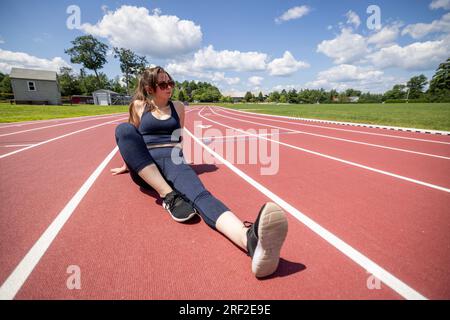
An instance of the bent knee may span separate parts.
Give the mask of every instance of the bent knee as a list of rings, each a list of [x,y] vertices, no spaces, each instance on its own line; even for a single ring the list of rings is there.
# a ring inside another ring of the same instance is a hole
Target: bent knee
[[[135,126],[129,123],[122,123],[118,125],[115,130],[115,134],[116,140],[134,136],[139,134]]]

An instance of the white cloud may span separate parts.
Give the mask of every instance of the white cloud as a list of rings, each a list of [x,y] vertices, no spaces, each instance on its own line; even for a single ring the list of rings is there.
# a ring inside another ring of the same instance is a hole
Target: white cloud
[[[443,15],[440,20],[435,20],[428,24],[424,23],[411,24],[405,27],[402,31],[402,35],[409,34],[412,38],[416,39],[421,38],[430,33],[437,33],[439,32],[450,33],[450,13]]]
[[[382,71],[371,69],[373,68],[362,67],[346,64],[342,64],[333,67],[327,70],[318,73],[318,79],[325,79],[332,82],[336,82],[343,81],[343,82],[350,81],[354,81],[371,79],[375,79],[380,77],[383,75]]]
[[[275,59],[268,63],[268,54],[257,52],[245,52],[225,50],[220,51],[216,51],[211,44],[195,53],[193,58],[180,61],[174,61],[165,66],[169,73],[173,73],[174,75],[191,76],[208,79],[214,76],[210,71],[225,70],[238,72],[245,71],[268,71],[271,75],[280,76],[287,76],[292,74],[298,70],[310,66],[305,62],[301,61],[297,61],[289,51],[285,52],[282,58]],[[240,78],[236,78],[216,77],[218,81],[223,81],[230,84],[238,83]]]
[[[369,52],[365,38],[359,34],[353,33],[351,29],[347,28],[343,28],[340,35],[338,35],[335,39],[329,40],[325,40],[320,43],[317,48],[317,52],[321,52],[329,57],[334,59],[334,62],[338,64],[345,63],[353,62],[361,58]]]
[[[323,71],[319,72],[316,80],[307,83],[304,85],[308,88],[316,89],[323,88],[327,90],[334,89],[341,91],[351,88],[367,92],[367,91],[374,92],[383,92],[392,86],[393,83],[397,83],[395,78],[391,77],[385,76],[383,71],[377,70],[372,67],[363,67],[346,64],[342,64]]]
[[[264,70],[266,67],[267,54],[256,52],[246,52],[223,50],[217,52],[211,44],[207,47],[202,49],[195,53],[193,63],[193,67],[197,69],[233,70],[236,71],[256,71]]]
[[[267,67],[270,75],[279,76],[287,76],[291,75],[300,69],[309,67],[309,64],[303,61],[297,61],[294,57],[289,51],[285,51],[282,58],[275,59],[270,62]]]
[[[369,60],[376,66],[382,68],[396,67],[411,70],[429,70],[434,69],[443,61],[448,58],[448,54],[450,50],[450,35],[440,40],[423,42],[416,42],[403,47],[402,47],[397,44],[383,48],[368,56]]]
[[[351,10],[346,13],[347,20],[347,24],[351,24],[355,26],[355,28],[358,28],[361,23],[361,21],[359,17],[356,13]]]
[[[222,72],[214,72],[211,77],[209,74],[205,74],[206,79],[207,78],[211,78],[212,81],[218,81],[227,83],[229,85],[234,85],[240,82],[240,78],[236,77],[230,78],[224,76],[226,75]]]
[[[232,88],[232,89],[221,91],[224,96],[239,97],[244,97],[246,93],[246,91],[240,91],[236,89]]]
[[[104,15],[105,13],[105,16],[108,12],[108,6],[107,5],[103,5],[102,4],[101,9]]]
[[[394,44],[394,42],[397,38],[400,32],[400,30],[401,24],[397,23],[392,25],[388,25],[384,27],[380,30],[370,36],[369,36],[367,41],[369,44],[373,44],[377,47],[379,47],[386,46],[390,44]]]
[[[275,19],[276,24],[277,23],[282,23],[282,22],[300,18],[306,15],[310,12],[310,8],[308,6],[302,5],[304,6],[299,6],[291,8],[285,12],[279,17]]]
[[[223,72],[213,72],[219,70],[242,71],[262,71],[266,69],[267,63],[267,55],[262,53],[254,52],[244,52],[224,50],[222,51],[217,51],[211,46],[201,49],[195,53],[193,58],[180,61],[174,61],[168,64],[165,69],[171,74],[178,76],[189,77],[194,77],[200,79],[207,79],[213,81],[225,83],[229,85],[234,85],[240,82],[240,78],[236,77],[226,77]]]
[[[236,77],[226,77],[223,72],[206,72],[199,69],[193,68],[192,64],[186,63],[176,64],[178,63],[170,63],[164,68],[173,76],[189,77],[191,78],[193,77],[199,79],[205,79],[216,82],[221,82],[226,83],[229,85],[234,85],[240,82],[240,78]]]
[[[429,4],[430,9],[440,9],[438,8],[448,9],[446,10],[450,9],[450,0],[434,0]]]
[[[297,91],[301,89],[299,85],[288,84],[286,85],[277,85],[273,87],[271,91],[275,91],[282,92],[280,91],[284,90],[288,91],[296,89]]]
[[[100,21],[94,25],[85,22],[80,28],[87,33],[100,37],[107,38],[113,46],[128,48],[140,54],[148,55],[153,57],[164,58],[174,57],[191,52],[200,46],[202,39],[202,35],[201,28],[193,22],[188,20],[181,20],[176,16],[160,15],[161,11],[155,10],[150,14],[147,8],[141,7],[123,5],[114,12],[110,11]]]
[[[248,77],[248,81],[250,85],[256,86],[260,86],[262,81],[265,78],[257,76],[253,76],[249,78]]]
[[[50,60],[36,57],[23,52],[14,52],[0,49],[0,72],[5,73],[10,73],[12,67],[27,68],[33,69],[48,70],[59,72],[60,67],[67,67],[71,68],[71,65],[69,64],[60,57],[56,57]]]
[[[2,36],[0,36],[0,44],[4,44],[5,42]]]

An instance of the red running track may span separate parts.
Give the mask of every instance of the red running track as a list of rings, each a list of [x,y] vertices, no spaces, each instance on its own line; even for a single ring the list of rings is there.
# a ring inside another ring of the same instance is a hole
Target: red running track
[[[193,134],[199,124],[225,132],[226,126],[238,129],[273,129],[279,126],[280,136],[266,136],[279,139],[279,167],[276,175],[261,175],[259,170],[267,164],[232,164],[236,171],[221,163],[192,165],[208,189],[231,208],[243,220],[253,220],[262,203],[275,200],[250,183],[251,178],[313,221],[289,214],[289,230],[278,271],[270,279],[256,280],[251,273],[249,257],[230,242],[198,220],[188,224],[176,224],[161,207],[160,202],[154,194],[140,191],[127,175],[111,176],[108,168],[121,165],[121,157],[117,152],[86,193],[34,266],[20,262],[92,173],[115,147],[114,127],[124,115],[47,128],[0,137],[0,145],[42,142],[71,132],[75,133],[0,159],[3,176],[1,185],[0,242],[0,296],[6,292],[15,299],[404,299],[415,293],[430,299],[450,299],[449,277],[450,245],[448,210],[450,206],[449,187],[450,163],[450,137],[334,125],[324,125],[301,121],[254,115],[219,108],[191,107],[186,118],[186,128]],[[77,265],[81,272],[81,289],[69,290],[67,267]],[[16,266],[24,266],[31,273],[23,279],[23,284],[14,283],[6,289],[5,280],[16,273]],[[294,132],[298,131],[423,153],[424,155]],[[382,269],[380,285],[365,268],[366,259]],[[338,238],[361,256],[346,255],[332,244]],[[314,223],[328,231],[334,238],[317,233]],[[28,130],[56,123],[27,124]],[[17,132],[25,127],[9,127],[0,132]],[[216,133],[210,148],[221,147]],[[234,147],[232,137],[227,137],[225,147]],[[247,135],[242,141],[248,144],[257,137]],[[66,124],[82,119],[60,120]],[[193,160],[190,150],[185,150],[185,154]],[[230,135],[244,135],[237,130]]]

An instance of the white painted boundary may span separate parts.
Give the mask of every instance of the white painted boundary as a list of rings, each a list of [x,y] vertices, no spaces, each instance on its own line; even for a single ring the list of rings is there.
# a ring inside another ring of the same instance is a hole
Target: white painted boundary
[[[119,120],[129,119],[127,118],[120,118],[122,119],[117,119],[103,123],[99,124],[86,128],[75,131],[47,140],[29,146],[21,149],[16,150],[6,154],[0,155],[0,159],[2,159],[20,152],[25,151],[38,146],[54,141],[58,140],[65,137],[79,133],[85,131],[101,126],[109,124]]]
[[[90,116],[85,116],[66,118],[47,119],[41,120],[26,121],[20,122],[16,122],[0,123],[0,129],[14,127],[19,127],[27,125],[38,124],[42,124],[46,122],[55,122],[67,120],[81,119],[94,118],[100,118],[106,116],[111,116],[115,115],[120,116],[127,113],[120,112],[122,113],[119,113],[105,114]]]
[[[381,267],[345,242],[317,223],[262,185],[240,170],[203,143],[186,128],[184,130],[199,144],[217,159],[239,176],[273,201],[326,241],[352,260],[368,272],[406,299],[421,300],[426,300],[427,298]]]
[[[401,127],[390,126],[371,124],[358,123],[337,121],[306,118],[294,117],[267,114],[259,113],[255,113],[247,111],[243,111],[235,109],[231,109],[213,106],[216,108],[230,110],[243,113],[256,115],[261,116],[280,118],[305,121],[321,123],[336,124],[341,125],[362,127],[375,128],[381,129],[402,131],[411,132],[432,134],[441,135],[450,135],[450,131],[443,131],[422,129]]]
[[[328,155],[303,148],[295,146],[285,143],[267,138],[263,136],[259,136],[255,134],[250,133],[243,130],[232,127],[210,119],[202,115],[201,116],[201,111],[197,114],[206,120],[217,124],[224,127],[227,127],[236,131],[263,139],[274,142],[278,144],[308,153],[316,155],[325,158],[336,161],[367,170],[389,176],[402,180],[410,182],[427,187],[445,192],[450,193],[450,189],[440,186],[418,180],[396,174],[386,171],[374,168],[357,163],[339,158]]]
[[[109,116],[94,118],[85,119],[76,121],[63,122],[63,123],[56,124],[40,127],[24,130],[17,131],[8,133],[0,134],[0,137],[8,136],[23,133],[45,129],[50,128],[61,126],[91,121],[102,120],[109,118],[110,118],[120,117],[117,115],[113,115],[115,116]]]
[[[12,300],[25,282],[40,260],[79,204],[108,163],[114,156],[118,150],[116,146],[89,177],[62,210],[20,262],[5,281],[0,288],[0,300]]]
[[[254,124],[262,126],[270,127],[282,130],[286,130],[295,133],[303,134],[328,139],[340,141],[357,144],[373,147],[396,151],[426,156],[448,160],[450,160],[450,157],[421,152],[412,150],[392,147],[370,143],[360,141],[341,138],[325,135],[303,131],[282,127],[270,125],[268,124],[251,121],[228,116],[218,113],[211,108],[210,109],[212,113],[221,117],[228,118],[233,120],[238,121]]]

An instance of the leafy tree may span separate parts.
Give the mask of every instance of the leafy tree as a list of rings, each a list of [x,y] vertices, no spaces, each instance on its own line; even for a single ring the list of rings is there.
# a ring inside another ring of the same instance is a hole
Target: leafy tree
[[[259,92],[257,100],[259,101],[257,102],[263,102],[264,100],[264,98],[262,92]]]
[[[233,98],[230,96],[222,96],[220,100],[220,102],[225,103],[233,103]]]
[[[421,75],[412,77],[407,83],[407,87],[409,91],[408,99],[415,99],[419,98],[423,95],[424,89],[428,82],[426,76],[422,74]]]
[[[298,103],[297,91],[294,89],[293,89],[289,91],[287,95],[287,102],[292,103]]]
[[[274,91],[269,94],[268,100],[271,102],[279,102],[280,96],[280,95],[278,91]]]
[[[361,91],[350,88],[345,91],[345,95],[348,97],[357,96],[359,97],[361,95]]]
[[[108,47],[107,45],[101,42],[96,39],[91,35],[85,36],[80,36],[71,42],[73,47],[65,50],[65,53],[71,57],[71,63],[82,64],[84,68],[95,71],[94,72],[99,85],[101,81],[98,72],[98,70],[102,68],[106,62],[106,55]]]
[[[66,67],[62,67],[59,72],[58,77],[59,84],[62,96],[66,96],[77,95],[81,94],[82,92],[80,85],[80,81],[77,76],[72,73],[74,71],[70,68]]]
[[[181,89],[179,92],[178,99],[183,102],[186,101],[186,97],[184,92],[185,91]]]
[[[120,80],[119,76],[116,76],[114,79],[110,80],[108,85],[109,89],[115,92],[122,94],[128,94],[127,89],[127,88],[122,85]]]
[[[394,100],[406,99],[406,89],[405,91],[406,86],[402,84],[395,84],[392,89],[384,93],[383,98],[385,100],[396,99]]]
[[[97,77],[93,75],[89,75],[85,76],[82,78],[80,77],[80,87],[83,95],[90,95],[95,91],[101,89],[111,89],[110,86],[110,82],[107,77],[104,73],[99,73],[97,79]]]
[[[450,90],[450,58],[448,58],[445,62],[441,63],[433,76],[431,81],[430,82],[430,87],[428,91],[433,92],[441,90]]]
[[[247,91],[244,97],[244,99],[246,102],[250,102],[253,98],[253,94],[251,92]]]
[[[146,66],[147,62],[145,56],[140,56],[136,54],[132,51],[128,49],[114,47],[114,57],[119,58],[121,71],[124,76],[124,80],[126,84],[126,90],[128,94],[130,93],[129,86],[130,81],[132,76],[136,76],[141,73],[142,73]]]
[[[434,101],[446,102],[450,101],[450,57],[445,62],[441,63],[432,78],[430,82],[430,86],[428,92],[429,100]]]
[[[198,82],[200,83],[196,84],[196,89],[191,92],[192,98],[193,100],[203,102],[214,102],[219,101],[222,96],[218,88],[206,82]]]
[[[11,94],[13,93],[12,88],[10,77],[9,75],[3,75],[3,76],[0,82],[0,93],[7,94]]]

